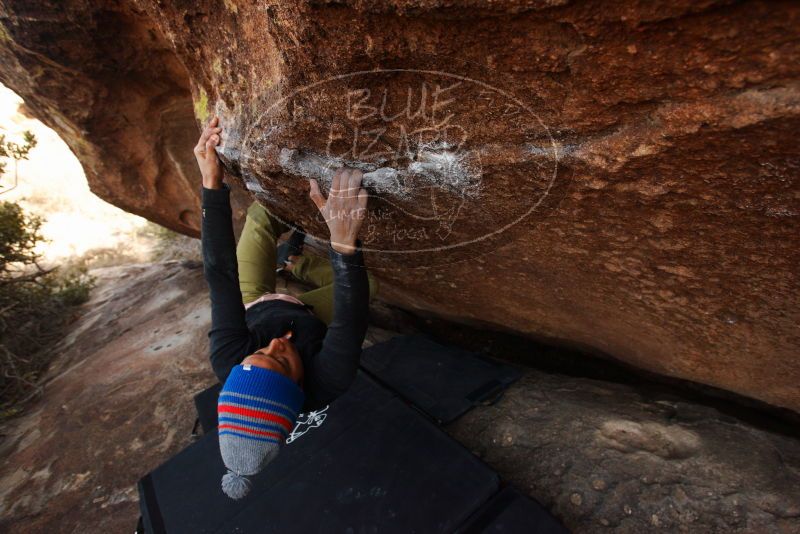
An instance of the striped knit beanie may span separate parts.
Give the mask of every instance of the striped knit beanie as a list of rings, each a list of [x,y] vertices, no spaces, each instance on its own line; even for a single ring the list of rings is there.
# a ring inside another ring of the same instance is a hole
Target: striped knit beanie
[[[301,389],[287,377],[277,372],[250,365],[238,365],[233,368],[220,393],[218,404],[218,432],[221,455],[228,472],[222,477],[222,490],[233,499],[243,498],[249,491],[251,483],[246,476],[256,474],[275,458],[292,429],[304,401],[304,395]]]

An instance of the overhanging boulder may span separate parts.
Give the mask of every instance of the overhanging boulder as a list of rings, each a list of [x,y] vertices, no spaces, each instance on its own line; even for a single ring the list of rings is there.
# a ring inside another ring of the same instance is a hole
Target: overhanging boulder
[[[82,160],[94,192],[115,204],[190,235],[198,235],[198,180],[190,152],[200,123],[219,113],[226,128],[222,156],[239,187],[238,208],[255,196],[282,217],[302,223],[312,234],[326,235],[306,194],[309,177],[329,181],[332,168],[343,163],[363,168],[374,197],[363,238],[385,298],[406,308],[597,350],[648,370],[718,386],[798,411],[800,402],[798,267],[800,263],[797,134],[800,129],[800,7],[791,2],[580,2],[366,2],[127,2],[5,2],[0,17],[0,79],[24,97],[32,112],[57,130]]]

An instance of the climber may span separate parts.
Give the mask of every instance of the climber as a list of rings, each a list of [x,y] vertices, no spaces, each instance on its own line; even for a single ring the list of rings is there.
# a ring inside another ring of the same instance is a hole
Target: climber
[[[345,392],[354,380],[367,327],[368,301],[376,286],[365,270],[358,234],[365,217],[368,195],[361,186],[362,172],[344,168],[336,171],[327,200],[315,180],[310,180],[310,197],[325,220],[330,232],[329,261],[300,255],[301,245],[296,247],[287,268],[295,278],[322,286],[296,297],[275,293],[277,238],[288,229],[256,201],[250,206],[238,245],[234,241],[230,193],[216,149],[221,143],[222,129],[216,116],[203,131],[194,151],[202,176],[202,213],[201,234],[205,278],[209,286],[211,303],[210,357],[212,367],[223,386],[218,403],[220,451],[228,471],[222,479],[223,492],[235,499],[245,496],[251,483],[246,477],[257,473],[275,457],[294,426],[299,411],[321,408]]]

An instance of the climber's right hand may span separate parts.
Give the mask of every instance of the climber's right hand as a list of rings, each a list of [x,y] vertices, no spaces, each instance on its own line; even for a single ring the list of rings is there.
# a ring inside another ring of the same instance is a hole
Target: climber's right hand
[[[223,170],[217,154],[215,148],[220,142],[220,135],[223,129],[218,126],[219,122],[219,118],[214,116],[203,131],[196,146],[194,148],[194,154],[197,160],[202,176],[203,187],[209,189],[221,189],[223,181]]]
[[[341,168],[335,172],[327,200],[322,194],[316,180],[310,179],[310,197],[322,215],[330,231],[330,239],[331,247],[336,251],[343,254],[353,254],[356,250],[356,244],[359,231],[366,217],[367,211],[368,193],[361,185],[363,176],[362,171],[357,169]]]

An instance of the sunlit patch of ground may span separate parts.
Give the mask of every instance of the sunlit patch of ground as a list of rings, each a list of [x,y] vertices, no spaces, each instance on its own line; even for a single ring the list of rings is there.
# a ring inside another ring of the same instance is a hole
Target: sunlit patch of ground
[[[18,110],[23,100],[6,87],[0,85],[0,133],[15,142],[21,142],[22,132],[29,130],[35,134],[38,144],[30,153],[29,160],[20,162],[16,169],[13,161],[8,162],[5,173],[0,180],[0,200],[15,201],[28,211],[47,219],[41,230],[47,241],[39,244],[38,250],[43,256],[45,263],[61,263],[67,259],[86,255],[96,260],[93,264],[109,264],[148,261],[158,240],[154,233],[154,225],[141,217],[125,212],[95,196],[90,190],[80,163],[68,147],[55,132],[39,121],[22,115]]]

